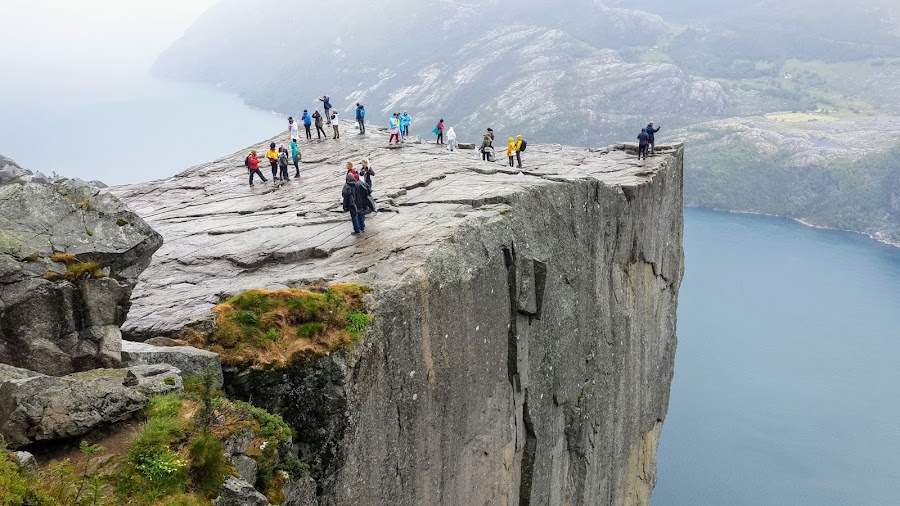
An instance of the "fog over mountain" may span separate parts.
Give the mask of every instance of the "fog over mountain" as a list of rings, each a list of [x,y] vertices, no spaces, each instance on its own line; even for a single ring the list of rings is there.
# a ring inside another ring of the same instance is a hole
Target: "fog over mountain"
[[[648,120],[664,126],[660,139],[689,139],[686,198],[691,204],[787,215],[822,225],[880,234],[887,240],[900,241],[900,169],[890,159],[898,138],[881,130],[894,131],[900,111],[900,97],[895,92],[900,72],[900,7],[893,1],[794,0],[745,2],[735,5],[705,0],[670,1],[652,0],[565,0],[561,2],[369,0],[350,0],[327,7],[310,3],[255,2],[252,10],[237,0],[221,0],[159,59],[152,70],[160,76],[222,85],[241,94],[250,105],[290,115],[318,104],[314,99],[327,92],[337,108],[348,115],[357,100],[367,105],[369,123],[382,124],[391,112],[408,110],[414,118],[413,133],[426,134],[440,117],[470,139],[490,125],[502,135],[522,133],[532,141],[598,145],[632,139]],[[848,173],[847,165],[869,156],[885,161],[883,170]],[[747,188],[747,182],[764,172],[768,186]],[[840,209],[830,203],[834,192],[854,197],[841,200]],[[815,211],[804,205],[785,205],[787,201],[817,202]],[[829,184],[808,183],[797,171]]]

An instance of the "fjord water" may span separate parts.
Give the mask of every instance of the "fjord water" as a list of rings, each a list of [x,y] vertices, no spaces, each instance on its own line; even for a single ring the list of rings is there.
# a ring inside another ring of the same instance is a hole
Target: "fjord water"
[[[686,209],[685,224],[686,273],[679,297],[678,345],[674,384],[659,453],[659,482],[651,500],[654,505],[875,505],[900,504],[900,271],[900,249],[884,246],[859,235],[807,228],[788,220]]]
[[[39,79],[29,89],[14,89],[0,95],[0,153],[13,159],[23,167],[49,174],[54,171],[63,176],[102,181],[111,185],[146,181],[171,176],[191,166],[210,161],[270,137],[287,124],[285,118],[249,108],[235,95],[203,85],[170,82],[140,75],[126,81],[107,81],[79,86],[68,86],[65,81],[43,81]]]

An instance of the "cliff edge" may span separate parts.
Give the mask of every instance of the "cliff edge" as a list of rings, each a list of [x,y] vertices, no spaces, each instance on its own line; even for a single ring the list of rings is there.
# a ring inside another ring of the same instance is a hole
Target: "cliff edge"
[[[450,152],[433,144],[412,142],[391,150],[385,144],[386,134],[373,128],[367,137],[345,133],[343,140],[302,143],[301,177],[283,185],[269,183],[248,188],[243,151],[161,181],[111,189],[166,239],[140,278],[123,331],[126,338],[177,337],[184,327],[212,321],[211,309],[224,298],[254,288],[276,289],[348,281],[372,287],[369,302],[373,319],[365,335],[352,348],[276,370],[226,370],[226,391],[280,413],[296,427],[301,459],[310,463],[316,487],[307,504],[331,505],[510,504],[647,504],[655,479],[656,445],[667,409],[676,343],[676,304],[683,271],[682,146],[660,146],[658,157],[639,163],[628,145],[592,150],[551,145],[529,145],[522,170],[474,158],[471,151]],[[381,212],[368,218],[366,234],[354,238],[348,216],[341,212],[340,195],[346,161],[357,163],[366,156],[376,172],[373,187]]]

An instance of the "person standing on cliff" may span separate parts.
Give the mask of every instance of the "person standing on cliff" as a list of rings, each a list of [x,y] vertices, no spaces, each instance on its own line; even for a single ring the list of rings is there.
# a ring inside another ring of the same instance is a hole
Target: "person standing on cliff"
[[[448,146],[449,151],[453,152],[458,147],[457,142],[457,136],[455,132],[453,127],[450,127],[447,132]]]
[[[396,136],[397,144],[400,144],[400,122],[398,113],[394,113],[389,119],[389,130],[390,134],[389,141],[389,146]]]
[[[278,153],[275,148],[276,144],[272,142],[269,147],[269,149],[266,153],[266,158],[270,161],[273,180],[277,179],[278,171]]]
[[[361,161],[360,177],[364,180],[370,191],[372,190],[372,177],[376,174],[370,167],[368,158],[366,158]]]
[[[257,153],[255,150],[251,150],[247,158],[247,165],[249,172],[249,184],[251,187],[254,186],[254,175],[258,175],[261,180],[265,183],[267,180],[261,172],[259,168],[259,160],[257,157]]]
[[[337,110],[333,110],[331,114],[331,122],[334,132],[333,139],[340,139],[339,124],[339,118]]]
[[[345,179],[345,184],[342,190],[343,207],[344,211],[349,212],[351,216],[351,220],[353,227],[353,236],[365,232],[365,214],[372,209],[369,197],[370,191],[364,182],[358,181],[358,175],[348,172]]]
[[[517,161],[517,168],[522,168],[521,156],[521,152],[525,150],[527,146],[527,142],[523,140],[521,135],[517,135],[516,141],[515,154]]]
[[[646,128],[646,132],[649,137],[649,151],[651,155],[655,155],[655,134],[659,131],[661,127],[656,127],[654,130],[654,123],[650,122]]]
[[[326,118],[327,124],[331,125],[330,113],[332,106],[330,102],[330,97],[323,95],[323,97],[318,99],[319,101],[323,102],[324,114]]]
[[[492,147],[493,137],[492,132],[486,132],[483,137],[483,142],[480,149],[483,157],[483,161],[493,161],[493,155],[491,154],[493,151],[493,145]]]
[[[317,136],[320,141],[323,135],[325,135],[327,140],[327,134],[323,128],[323,124],[322,115],[316,109],[312,116],[314,120],[317,131]]]
[[[280,180],[283,182],[289,181],[289,176],[288,172],[289,162],[288,151],[284,144],[280,144],[278,151],[279,152],[278,159],[278,164],[279,168]]]
[[[444,120],[440,119],[439,123],[435,127],[434,131],[437,136],[436,144],[444,144],[443,140],[444,134]]]
[[[295,178],[298,178],[300,176],[299,169],[299,162],[302,156],[299,148],[297,140],[293,140],[290,145],[293,164],[295,168]]]
[[[406,110],[400,117],[400,136],[401,140],[405,140],[405,139],[409,134],[409,127],[411,123],[411,118]]]
[[[292,142],[299,140],[299,126],[292,116],[288,118],[289,125],[288,130],[289,136]]]
[[[365,132],[365,110],[363,105],[356,103],[356,118],[359,128],[359,134],[364,136]]]
[[[645,127],[638,136],[637,139],[639,140],[638,159],[641,160],[642,156],[646,161],[648,149],[650,137]]]
[[[306,109],[303,112],[302,118],[304,125],[307,140],[311,140],[311,131],[312,119],[310,115]]]
[[[514,139],[511,136],[508,140],[507,154],[510,168],[514,166],[515,155],[516,151],[516,144]]]

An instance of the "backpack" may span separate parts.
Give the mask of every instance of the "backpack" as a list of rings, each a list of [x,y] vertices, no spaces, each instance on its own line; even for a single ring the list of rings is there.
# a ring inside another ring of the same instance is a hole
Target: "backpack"
[[[525,151],[527,146],[527,141],[523,139],[521,142],[520,152],[521,151]]]
[[[433,130],[433,132],[435,135],[439,135],[440,133],[440,128],[437,126],[435,126]]]
[[[249,169],[250,165],[250,160],[249,162],[250,155],[247,155],[246,159],[245,157],[245,167]]]

